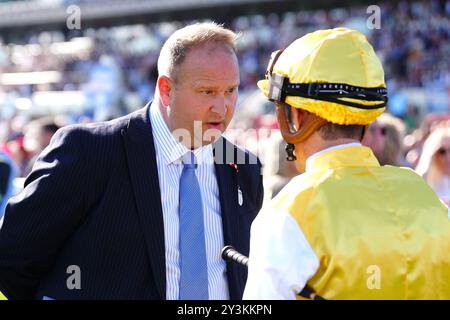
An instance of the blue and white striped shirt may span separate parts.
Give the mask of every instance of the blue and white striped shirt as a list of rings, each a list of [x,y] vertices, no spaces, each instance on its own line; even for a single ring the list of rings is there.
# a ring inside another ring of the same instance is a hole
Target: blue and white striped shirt
[[[179,260],[179,184],[183,166],[181,162],[181,157],[190,150],[176,140],[167,126],[157,105],[153,103],[150,109],[150,116],[155,144],[158,173],[161,195],[164,225],[166,269],[166,300],[177,300],[179,296],[180,267]],[[229,300],[229,293],[226,272],[226,264],[221,257],[221,251],[224,245],[221,212],[219,197],[219,191],[215,171],[212,145],[207,145],[193,151],[197,159],[198,165],[196,171],[202,196],[205,230],[205,239],[207,259],[209,300]]]

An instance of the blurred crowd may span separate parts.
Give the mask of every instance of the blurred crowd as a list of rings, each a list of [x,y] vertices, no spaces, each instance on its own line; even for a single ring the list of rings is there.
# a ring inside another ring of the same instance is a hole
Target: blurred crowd
[[[324,10],[289,12],[278,14],[242,16],[225,21],[226,25],[241,33],[238,50],[241,72],[240,96],[235,118],[227,136],[259,155],[265,166],[265,180],[269,199],[297,173],[292,165],[284,160],[283,145],[271,107],[256,89],[256,82],[263,77],[270,54],[301,36],[314,30],[344,26],[356,29],[364,33],[373,45],[384,66],[389,94],[388,112],[367,130],[364,143],[371,146],[382,164],[399,165],[417,169],[437,191],[441,198],[450,203],[450,116],[449,112],[450,74],[450,1],[402,1],[398,3],[378,3],[381,10],[381,29],[367,28],[367,8],[362,6]],[[187,22],[165,22],[140,25],[66,31],[32,32],[16,36],[13,43],[0,42],[0,149],[14,160],[19,177],[24,177],[30,172],[35,158],[49,142],[53,134],[59,127],[73,123],[107,120],[140,108],[151,99],[157,76],[156,63],[161,46],[168,36]]]

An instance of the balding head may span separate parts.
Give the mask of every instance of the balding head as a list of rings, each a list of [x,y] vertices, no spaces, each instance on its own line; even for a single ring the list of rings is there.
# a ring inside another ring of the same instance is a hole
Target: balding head
[[[209,23],[199,23],[187,26],[175,32],[170,36],[162,47],[158,61],[158,70],[159,76],[166,76],[176,81],[177,66],[179,66],[184,60],[189,50],[207,45],[211,45],[223,48],[230,51],[230,53],[235,53],[236,49],[235,43],[238,36],[232,31],[224,28],[216,23],[211,22]]]

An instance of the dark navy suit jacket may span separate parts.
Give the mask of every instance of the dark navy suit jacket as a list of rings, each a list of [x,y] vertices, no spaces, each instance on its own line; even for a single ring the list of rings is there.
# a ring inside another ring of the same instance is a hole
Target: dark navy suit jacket
[[[43,151],[27,179],[22,193],[10,201],[5,212],[5,218],[0,231],[0,290],[10,299],[40,299],[47,297],[58,299],[166,299],[166,278],[164,232],[162,210],[154,144],[147,106],[127,116],[107,122],[87,125],[76,125],[63,128],[56,133],[50,146]],[[259,161],[249,153],[243,151],[224,139],[220,139],[214,145],[216,159],[223,158],[215,166],[218,183],[225,245],[233,245],[239,252],[249,254],[249,236],[251,223],[262,205],[263,195],[262,179]],[[247,274],[245,267],[228,262],[226,270],[231,299],[241,299],[245,285]],[[242,190],[245,200],[241,207],[238,203],[238,186]],[[228,164],[241,162],[245,158],[247,164],[239,164],[238,172]],[[74,288],[78,274],[81,288]]]

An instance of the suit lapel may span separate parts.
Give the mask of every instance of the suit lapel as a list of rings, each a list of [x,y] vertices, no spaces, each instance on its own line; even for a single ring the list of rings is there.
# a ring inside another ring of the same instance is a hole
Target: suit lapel
[[[215,168],[219,191],[219,196],[223,228],[224,240],[224,245],[231,245],[235,247],[239,247],[239,236],[238,232],[239,228],[238,210],[237,203],[237,180],[236,171],[228,163],[235,163],[235,147],[223,138],[220,138],[213,146],[215,161]],[[240,299],[237,286],[239,284],[237,272],[238,272],[237,265],[233,262],[227,261],[227,276],[231,299]]]
[[[144,229],[144,233],[154,277],[157,289],[162,299],[166,299],[166,280],[165,257],[164,228],[159,182],[154,142],[151,125],[148,113],[150,103],[146,107],[133,114],[130,119],[127,129],[122,131],[127,156],[128,166],[140,221]]]

